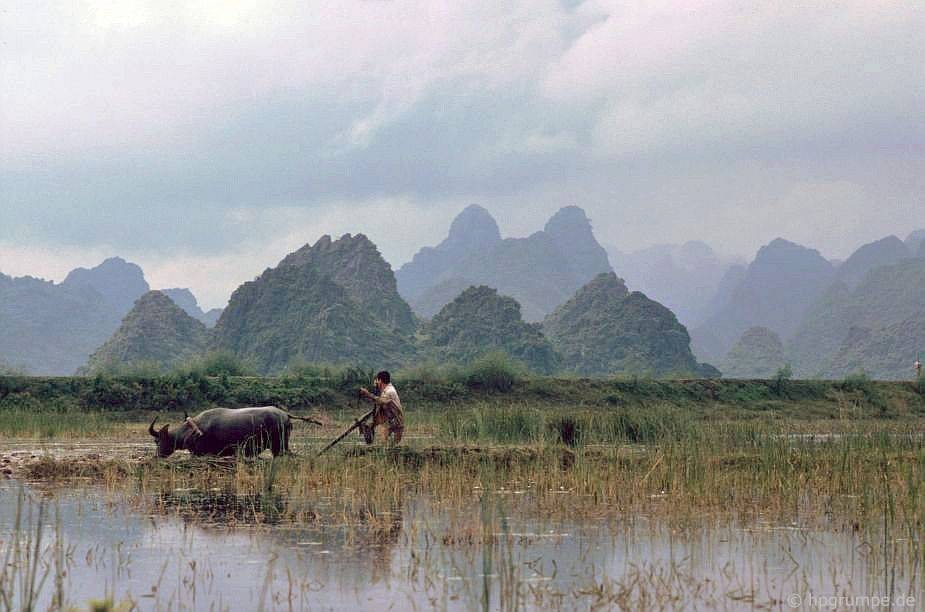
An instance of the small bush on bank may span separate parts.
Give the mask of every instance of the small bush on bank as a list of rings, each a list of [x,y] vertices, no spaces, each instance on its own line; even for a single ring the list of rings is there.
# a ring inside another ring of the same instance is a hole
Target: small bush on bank
[[[461,375],[465,383],[469,388],[483,391],[496,392],[506,392],[511,390],[515,384],[526,378],[524,368],[503,352],[492,352],[479,357],[463,370]]]
[[[214,351],[174,369],[173,374],[181,374],[194,373],[204,376],[255,376],[257,372],[256,366],[252,363],[227,351]]]

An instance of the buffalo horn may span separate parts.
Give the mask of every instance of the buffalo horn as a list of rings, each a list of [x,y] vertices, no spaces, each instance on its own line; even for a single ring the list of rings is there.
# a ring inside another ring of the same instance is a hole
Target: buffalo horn
[[[156,415],[154,419],[151,423],[149,427],[149,434],[154,437],[156,438],[158,437],[158,433],[154,431],[154,424],[157,420],[157,416]]]

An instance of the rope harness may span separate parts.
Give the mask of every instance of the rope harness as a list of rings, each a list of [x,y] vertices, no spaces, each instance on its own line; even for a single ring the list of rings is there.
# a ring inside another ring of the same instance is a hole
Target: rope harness
[[[185,418],[185,422],[190,425],[193,430],[199,437],[204,435],[202,431],[191,417],[188,416]]]

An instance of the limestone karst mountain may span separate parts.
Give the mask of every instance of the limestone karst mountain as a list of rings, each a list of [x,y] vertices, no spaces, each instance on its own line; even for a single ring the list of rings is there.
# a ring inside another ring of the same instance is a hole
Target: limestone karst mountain
[[[393,274],[372,243],[363,235],[352,236],[347,234],[335,242],[325,235],[312,246],[307,245],[285,258],[276,268],[268,269],[256,279],[240,286],[233,294],[214,329],[213,347],[230,351],[253,362],[262,372],[280,372],[296,362],[314,362],[359,364],[370,367],[394,367],[406,361],[414,352],[411,335],[414,321],[409,308],[397,293]]]
[[[835,270],[832,264],[815,250],[778,238],[760,249],[733,291],[726,305],[691,331],[700,358],[719,362],[748,328],[756,326],[767,327],[776,333],[786,344],[792,337],[804,316],[835,278]]]
[[[30,277],[14,278],[0,274],[0,359],[28,373],[46,375],[70,375],[86,362],[89,355],[113,333],[136,299],[147,290],[147,284],[139,267],[120,258],[112,258],[91,269],[74,269],[61,284]]]
[[[539,325],[525,323],[521,316],[519,304],[512,298],[499,295],[496,290],[485,286],[469,287],[442,309],[422,330],[421,355],[438,363],[466,363],[488,352],[501,351],[523,363],[535,372],[550,374],[558,369],[558,358],[549,342],[544,336]]]
[[[863,373],[873,378],[887,380],[907,380],[915,377],[913,364],[916,359],[925,359],[925,318],[921,314],[898,322],[874,327],[854,326],[849,328],[837,349],[830,354],[817,368],[816,375],[823,378],[841,378],[854,374]]]
[[[14,278],[0,274],[0,359],[25,372],[38,375],[69,375],[86,362],[89,355],[118,327],[121,315],[112,308],[96,290],[85,286],[69,287],[30,277]]]
[[[346,291],[348,296],[361,308],[370,312],[382,323],[403,333],[412,333],[416,325],[410,308],[397,291],[396,280],[390,266],[383,258],[374,244],[364,234],[346,234],[336,241],[329,236],[323,236],[313,245],[307,245],[288,255],[280,262],[280,266],[293,266],[318,269]]]
[[[81,287],[89,287],[97,291],[114,310],[122,315],[128,312],[139,297],[149,290],[149,286],[145,279],[142,269],[136,264],[128,262],[119,257],[113,257],[105,260],[97,266],[89,269],[83,268],[77,268],[71,271],[62,282],[64,286],[72,288]]]
[[[436,286],[446,274],[469,257],[481,251],[488,251],[501,241],[501,235],[497,223],[487,210],[474,204],[464,209],[452,222],[446,239],[434,247],[424,247],[415,254],[412,260],[401,267],[395,274],[399,292],[406,300],[413,301],[418,299],[423,293]],[[463,287],[442,303],[448,303],[466,287]],[[432,314],[439,310],[439,306],[430,313]]]
[[[904,377],[907,369],[901,365],[913,361],[918,351],[925,351],[925,346],[918,346],[916,336],[902,336],[903,331],[916,330],[916,321],[925,319],[925,258],[907,258],[895,264],[872,269],[855,289],[842,282],[833,284],[810,310],[791,341],[785,345],[798,376],[843,376],[855,370],[865,370],[869,375],[887,378]]]
[[[159,290],[166,295],[185,311],[189,315],[205,324],[208,327],[213,327],[217,321],[221,313],[222,309],[215,308],[205,312],[201,309],[195,296],[189,289],[185,288],[171,288]]]
[[[895,236],[890,236],[864,245],[859,248],[846,260],[838,267],[836,276],[838,281],[844,282],[850,287],[856,287],[870,271],[879,267],[896,263],[915,254],[905,243]]]
[[[484,285],[497,289],[501,294],[513,297],[521,306],[524,320],[539,321],[598,273],[610,270],[606,252],[595,239],[590,221],[579,207],[569,206],[558,211],[549,221],[544,229],[525,238],[500,238],[496,224],[487,212],[479,207],[469,207],[454,220],[448,238],[436,247],[423,249],[398,272],[399,287],[417,314],[430,318],[468,286]]]
[[[730,259],[721,257],[708,245],[701,241],[690,241],[680,245],[658,245],[631,252],[623,252],[615,247],[607,249],[615,272],[632,288],[669,307],[685,325],[696,325],[717,309],[711,302],[720,290],[724,277],[733,265]]]
[[[783,344],[776,333],[765,327],[752,327],[745,331],[741,337],[730,350],[726,357],[719,366],[725,378],[770,378],[786,364]]]
[[[152,367],[166,370],[204,353],[208,345],[209,332],[203,323],[189,315],[164,293],[159,291],[148,291],[137,300],[114,334],[91,355],[86,366],[80,370],[82,374],[89,374],[99,371],[114,371],[141,366]]]
[[[635,374],[640,375],[718,376],[719,372],[709,365],[697,363],[690,349],[690,338],[687,331],[670,310],[639,292],[630,292],[623,281],[612,272],[600,274],[545,319],[543,329],[562,359],[563,368],[567,371],[585,375]]]

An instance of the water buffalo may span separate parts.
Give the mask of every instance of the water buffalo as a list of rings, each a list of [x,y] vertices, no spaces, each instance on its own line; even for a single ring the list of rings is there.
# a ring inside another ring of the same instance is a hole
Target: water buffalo
[[[274,456],[289,452],[289,440],[293,418],[318,424],[322,423],[310,418],[294,415],[274,406],[263,406],[236,409],[218,408],[206,410],[191,419],[187,414],[182,425],[170,432],[168,424],[156,431],[154,426],[157,416],[149,427],[149,432],[157,441],[157,456],[162,458],[170,456],[175,450],[187,450],[194,455],[209,455],[228,456],[240,453],[245,456],[255,456],[269,447]]]

